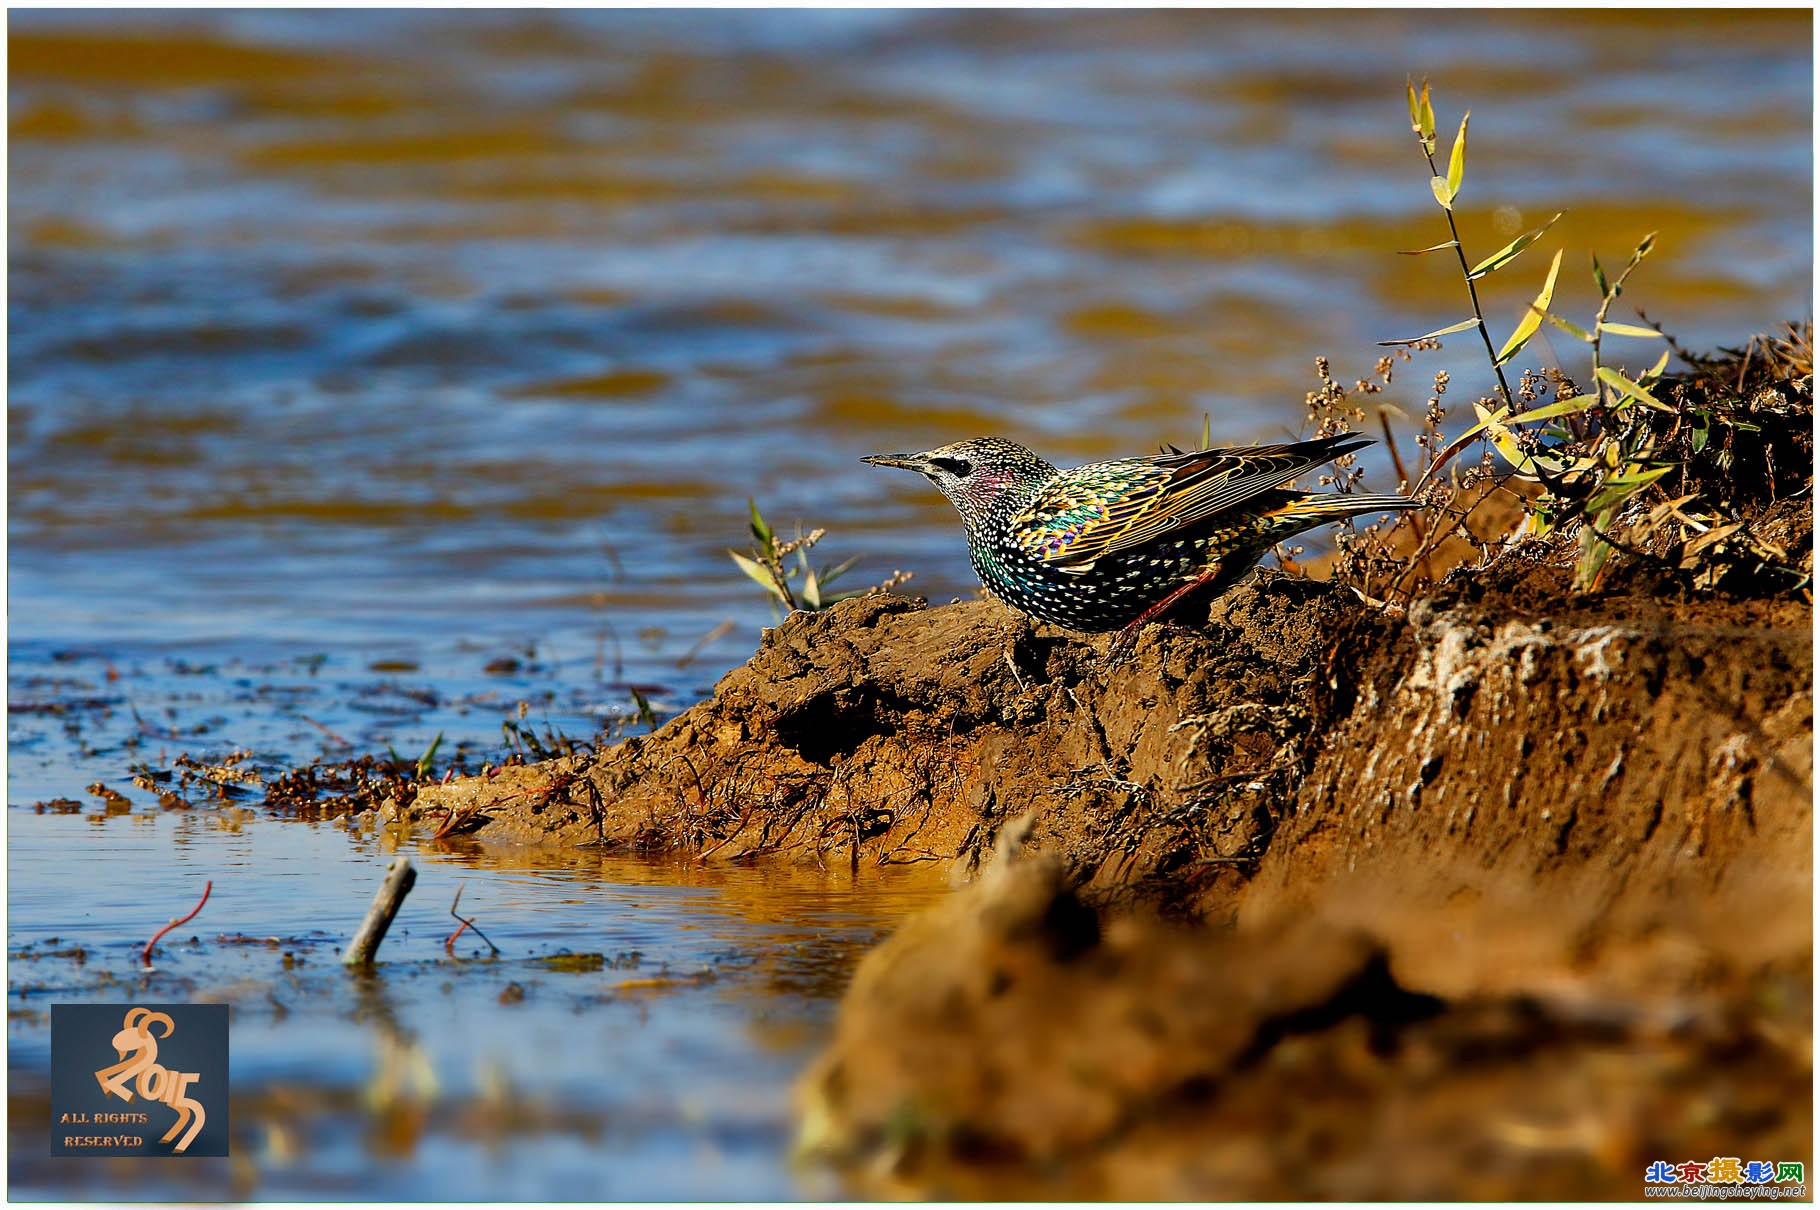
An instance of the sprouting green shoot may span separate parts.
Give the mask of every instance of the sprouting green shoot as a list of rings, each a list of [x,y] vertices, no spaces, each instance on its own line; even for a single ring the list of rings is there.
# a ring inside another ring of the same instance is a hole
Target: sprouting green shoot
[[[859,592],[830,593],[831,586],[857,564],[862,556],[854,556],[834,564],[818,566],[810,562],[810,551],[825,535],[825,529],[816,528],[804,533],[799,525],[794,538],[780,542],[771,526],[765,521],[754,501],[749,501],[750,519],[749,528],[756,545],[746,554],[731,550],[727,553],[743,573],[764,589],[772,600],[774,609],[820,611],[839,601],[900,583],[910,576],[899,572],[882,584]]]
[[[431,770],[434,759],[444,739],[444,733],[440,731],[416,763],[414,774],[416,780],[421,781],[427,778]]]
[[[637,717],[639,722],[655,732],[658,722],[657,714],[645,696],[635,687],[628,687],[637,709]]]

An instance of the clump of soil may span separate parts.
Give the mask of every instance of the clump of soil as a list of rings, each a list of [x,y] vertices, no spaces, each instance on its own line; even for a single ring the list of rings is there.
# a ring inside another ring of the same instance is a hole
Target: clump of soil
[[[604,750],[423,788],[398,812],[447,834],[684,851],[709,861],[946,862],[969,887],[880,946],[860,968],[829,1052],[803,1082],[804,1145],[874,1193],[1145,1198],[1635,1198],[1654,1159],[1801,1158],[1810,1132],[1812,603],[1783,578],[1694,581],[1622,568],[1596,596],[1571,592],[1576,543],[1562,535],[1508,546],[1486,565],[1460,568],[1404,611],[1375,608],[1341,585],[1266,573],[1222,597],[1199,628],[1145,630],[1128,657],[985,600],[943,607],[877,594],[786,620],[708,699],[651,733]],[[1794,491],[1773,462],[1740,514],[1811,569],[1811,492]]]

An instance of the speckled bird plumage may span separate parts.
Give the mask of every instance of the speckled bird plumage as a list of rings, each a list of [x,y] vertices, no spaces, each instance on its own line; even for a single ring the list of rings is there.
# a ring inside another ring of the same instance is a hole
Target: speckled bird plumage
[[[965,523],[972,566],[988,589],[1010,605],[1043,620],[1078,631],[1106,631],[1134,624],[1176,592],[1192,585],[1216,596],[1239,581],[1272,545],[1315,526],[1355,515],[1412,508],[1415,501],[1395,495],[1310,494],[1284,486],[1309,470],[1371,443],[1367,438],[1340,436],[1268,446],[1220,448],[1105,461],[1062,470],[1015,442],[994,438],[975,438],[922,453],[874,456],[865,461],[919,471],[956,505]]]

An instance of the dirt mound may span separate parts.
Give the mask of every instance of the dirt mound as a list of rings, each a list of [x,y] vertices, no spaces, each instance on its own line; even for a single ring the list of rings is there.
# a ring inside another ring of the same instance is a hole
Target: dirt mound
[[[1804,833],[1811,760],[1811,609],[1800,600],[1695,602],[1614,596],[1540,612],[1547,581],[1564,574],[1540,543],[1510,551],[1489,576],[1460,575],[1401,616],[1374,610],[1333,584],[1266,574],[1224,596],[1200,630],[1148,629],[1125,662],[1108,659],[1109,638],[1084,640],[983,601],[940,607],[878,595],[788,619],[703,702],[656,731],[609,750],[424,788],[408,813],[484,837],[680,849],[721,861],[777,854],[820,863],[956,860],[970,873],[1009,820],[1020,820],[1030,844],[1058,854],[1092,897],[1147,900],[1180,915],[1230,911],[1279,887],[1319,885],[1329,867],[1357,865],[1362,849],[1434,846],[1527,876],[1618,858],[1653,884],[1683,867],[1690,844],[1716,870],[1738,845],[1769,837],[1784,847]]]
[[[1107,659],[1108,638],[1088,642],[985,601],[941,607],[884,595],[847,601],[822,614],[797,614],[767,633],[755,658],[723,679],[711,700],[595,759],[552,762],[424,789],[411,808],[421,819],[460,819],[480,835],[691,850],[721,861],[778,853],[813,861],[979,860],[1005,822],[1031,813],[1034,840],[1061,853],[1077,876],[1107,895],[1157,890],[1152,899],[1188,908],[1256,862],[1318,747],[1312,737],[1343,708],[1344,687],[1394,629],[1337,586],[1272,575],[1227,595],[1202,631],[1150,630],[1123,663]]]
[[[1736,909],[1773,909],[1782,937],[1749,936],[1748,915],[1703,924],[1670,914],[1586,948],[1577,943],[1598,914],[1514,894],[1437,914],[1413,896],[1334,895],[1317,911],[1232,930],[1175,927],[1140,914],[1102,919],[1072,891],[1059,861],[1044,856],[997,868],[971,890],[924,915],[865,959],[846,998],[834,1045],[804,1082],[803,1148],[845,1166],[867,1193],[957,1198],[1288,1199],[1634,1198],[1653,1159],[1804,1153],[1809,1140],[1808,967],[1798,956],[1806,927],[1777,895],[1805,899],[1799,886],[1768,887]]]

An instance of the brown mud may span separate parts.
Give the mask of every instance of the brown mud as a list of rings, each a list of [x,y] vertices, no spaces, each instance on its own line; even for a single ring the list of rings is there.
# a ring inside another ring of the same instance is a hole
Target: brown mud
[[[945,862],[965,889],[907,925],[861,964],[829,1050],[804,1080],[802,1146],[873,1194],[1147,1198],[1636,1198],[1653,1160],[1804,1158],[1811,1131],[1812,610],[1806,592],[1697,593],[1672,578],[1620,572],[1600,594],[1573,594],[1571,541],[1517,542],[1480,568],[1461,567],[1405,610],[1377,608],[1339,584],[1264,572],[1216,602],[1201,626],[1146,628],[1125,660],[1110,659],[1111,636],[1074,636],[985,600],[944,606],[877,594],[786,619],[707,701],[617,747],[428,787],[392,812],[449,835],[684,852],[708,863],[776,859],[834,865]],[[1811,498],[1803,492],[1757,508],[1757,529],[1811,572]]]

